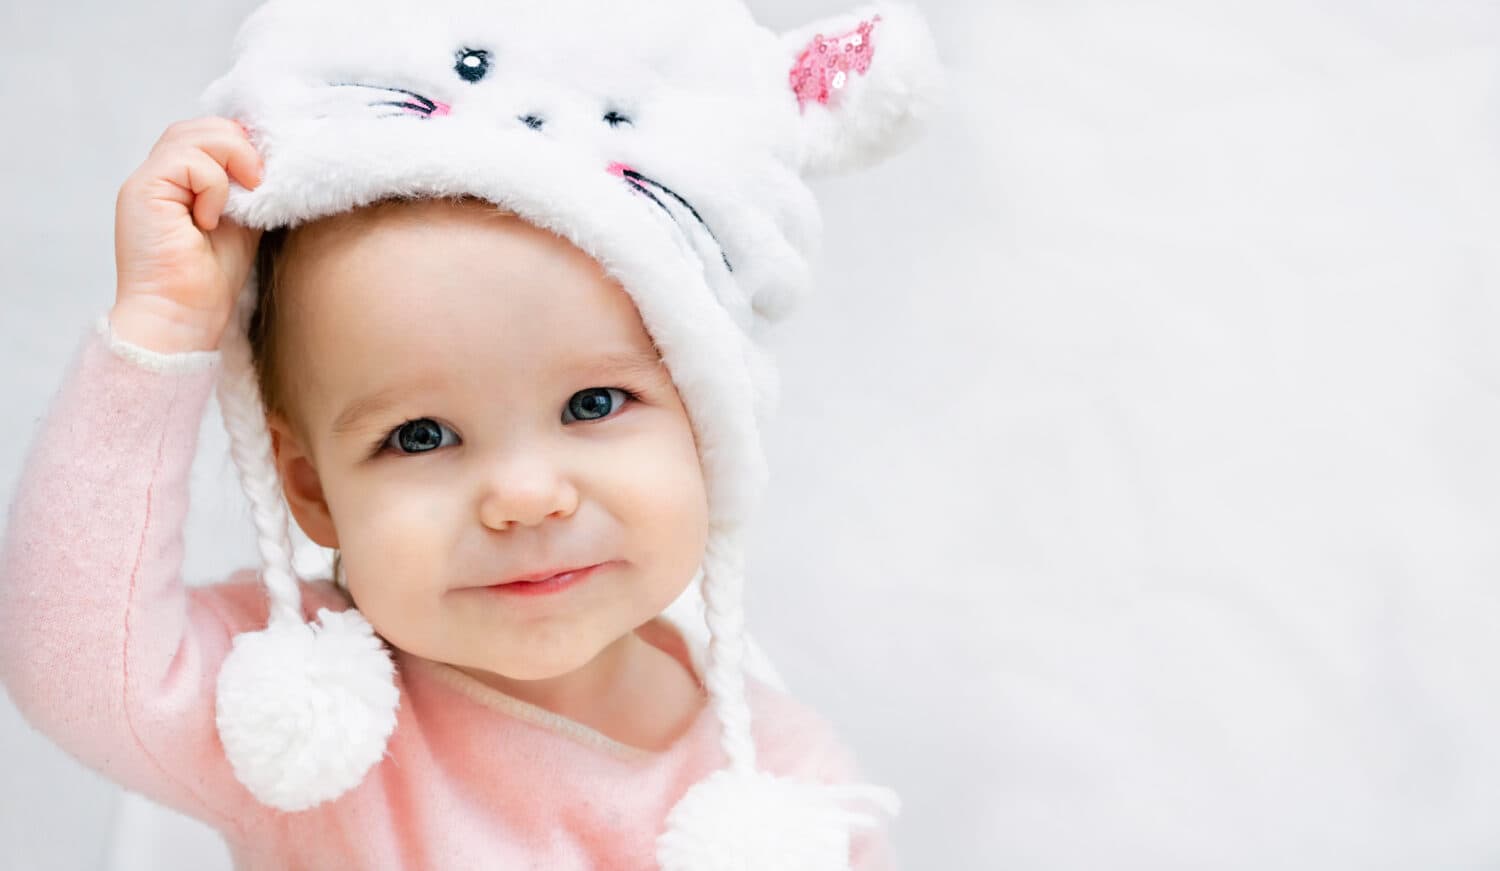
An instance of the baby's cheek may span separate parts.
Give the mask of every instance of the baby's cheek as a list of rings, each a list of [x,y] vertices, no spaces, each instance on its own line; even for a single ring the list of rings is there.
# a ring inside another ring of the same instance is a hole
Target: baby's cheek
[[[651,550],[660,561],[653,576],[660,579],[664,589],[658,591],[658,597],[665,595],[668,602],[688,584],[701,562],[707,535],[707,495],[698,459],[689,441],[685,450],[681,445],[657,455],[648,467],[654,470],[649,486],[640,488],[637,514],[642,520],[643,534],[651,540]]]
[[[402,647],[418,645],[433,623],[432,613],[446,583],[440,574],[447,562],[442,551],[442,537],[429,512],[384,507],[386,503],[374,503],[367,512],[353,518],[353,530],[346,534],[341,526],[340,534],[350,591],[356,605],[382,636]]]

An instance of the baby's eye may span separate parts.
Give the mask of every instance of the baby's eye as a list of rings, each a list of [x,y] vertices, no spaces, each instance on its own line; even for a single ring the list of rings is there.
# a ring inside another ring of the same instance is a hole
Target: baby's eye
[[[442,445],[442,431],[453,432],[446,427],[428,418],[421,418],[405,422],[392,431],[382,444],[382,448],[388,447],[407,454],[425,453]]]
[[[621,388],[589,388],[575,393],[568,402],[565,411],[570,412],[579,420],[595,420],[605,417],[616,408],[624,405],[627,401],[639,398],[635,394]],[[612,394],[619,394],[622,398],[617,401],[612,399]],[[565,414],[564,422],[568,422]]]

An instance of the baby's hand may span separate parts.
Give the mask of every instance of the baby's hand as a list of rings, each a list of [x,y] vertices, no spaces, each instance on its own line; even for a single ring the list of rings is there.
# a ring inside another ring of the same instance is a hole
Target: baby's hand
[[[163,353],[216,349],[233,313],[236,297],[246,281],[261,233],[220,217],[229,195],[229,175],[247,189],[259,186],[263,164],[241,124],[227,118],[208,116],[170,124],[141,166],[125,180],[117,196],[115,235],[118,296],[109,317],[115,333],[128,342]]]

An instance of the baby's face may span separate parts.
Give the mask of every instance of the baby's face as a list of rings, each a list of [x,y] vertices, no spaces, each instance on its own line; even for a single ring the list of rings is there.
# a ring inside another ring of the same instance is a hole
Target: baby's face
[[[385,639],[414,655],[529,681],[579,669],[607,646],[660,613],[686,588],[700,564],[707,535],[706,492],[688,415],[628,295],[596,262],[565,240],[490,208],[434,200],[395,209],[353,233],[313,224],[294,237],[278,323],[305,437],[277,417],[271,420],[277,465],[295,517],[314,542],[340,549],[348,586],[358,608]],[[580,584],[546,595],[521,596],[484,589],[516,574],[604,563]]]

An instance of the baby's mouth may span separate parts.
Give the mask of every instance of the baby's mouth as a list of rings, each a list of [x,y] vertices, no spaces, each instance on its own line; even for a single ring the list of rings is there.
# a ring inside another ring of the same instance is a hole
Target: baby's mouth
[[[594,576],[603,568],[611,564],[606,562],[584,566],[539,577],[526,576],[478,588],[505,595],[544,595],[576,587]]]

